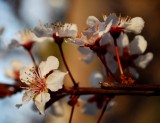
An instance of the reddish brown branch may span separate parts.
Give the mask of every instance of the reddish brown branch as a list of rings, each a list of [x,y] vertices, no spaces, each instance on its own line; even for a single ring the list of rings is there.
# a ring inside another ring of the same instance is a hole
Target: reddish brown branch
[[[105,82],[101,83],[102,88],[109,90],[131,90],[146,91],[160,91],[160,85],[140,85],[132,84],[128,85],[122,84],[109,84]]]
[[[120,89],[120,90],[115,88],[105,89],[99,88],[83,87],[79,87],[77,91],[78,92],[76,92],[71,89],[65,89],[64,92],[70,95],[75,95],[73,94],[79,95],[83,95],[96,94],[100,94],[112,96],[119,95],[132,95],[147,96],[160,96],[160,89],[158,90],[154,90],[154,87],[151,88],[153,89],[147,90],[143,90],[143,88],[138,90],[137,91],[135,87],[134,89],[134,87],[129,90],[124,88],[125,89]],[[141,87],[143,87],[142,85]]]

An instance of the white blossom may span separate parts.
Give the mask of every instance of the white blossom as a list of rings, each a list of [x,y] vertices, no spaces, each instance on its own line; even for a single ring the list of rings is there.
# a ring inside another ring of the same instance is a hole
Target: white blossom
[[[11,62],[11,69],[6,69],[5,67],[4,72],[4,74],[8,77],[15,80],[19,80],[19,72],[22,68],[23,67],[22,62],[18,60],[15,60]]]
[[[51,41],[53,41],[53,39],[49,37],[37,37],[32,31],[28,30],[24,30],[24,31],[19,32],[13,39],[10,45],[10,47],[21,46],[25,46],[35,42]]]
[[[59,67],[59,62],[57,58],[53,56],[49,56],[46,61],[42,61],[39,65],[38,70],[32,65],[28,66],[29,67],[23,68],[20,72],[20,77],[21,81],[27,85],[26,90],[23,96],[22,100],[22,104],[17,105],[18,107],[26,103],[32,99],[36,102],[35,103],[36,106],[39,110],[41,114],[44,114],[44,110],[46,102],[48,102],[50,99],[50,94],[48,93],[48,89],[54,92],[57,91],[62,88],[63,84],[63,80],[65,75],[67,74],[66,72],[62,72],[56,69]]]
[[[121,28],[126,32],[132,32],[136,34],[142,33],[141,32],[144,26],[145,21],[144,23],[144,21],[141,17],[137,17],[131,18],[127,16],[128,17],[117,17],[116,14],[112,13],[114,14],[110,14],[109,16],[105,15],[103,17],[106,24],[107,26],[108,24],[108,22],[112,20],[112,24],[111,27],[117,27]]]
[[[57,37],[71,38],[75,38],[77,36],[78,28],[77,30],[77,25],[75,24],[67,23],[63,24],[59,22],[51,24],[40,24],[38,28],[38,29],[41,34],[40,34],[35,30],[33,30],[39,34],[37,35],[44,36],[52,37],[54,33]]]
[[[121,60],[126,62],[128,63],[129,61],[129,64],[123,64],[122,62],[122,67],[126,68],[127,66],[129,70],[132,75],[136,78],[140,77],[139,76],[135,68],[137,66],[144,69],[149,63],[153,58],[153,53],[150,52],[143,55],[143,54],[145,51],[147,47],[147,42],[144,38],[143,36],[139,35],[135,36],[133,40],[129,43],[129,40],[126,34],[125,33],[121,35],[120,36],[117,43],[118,44],[119,52]],[[107,61],[108,65],[111,70],[117,70],[117,64],[114,64],[115,60],[113,58],[114,62],[113,61],[111,62]],[[112,56],[111,56],[112,58],[114,57]],[[110,59],[111,61],[111,58]],[[112,67],[113,66],[115,67]]]

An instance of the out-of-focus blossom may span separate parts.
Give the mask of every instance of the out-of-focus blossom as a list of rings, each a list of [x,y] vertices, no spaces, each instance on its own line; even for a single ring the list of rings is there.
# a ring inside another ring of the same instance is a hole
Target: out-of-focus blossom
[[[85,96],[87,97],[82,97],[84,102],[83,108],[81,109],[83,113],[90,115],[95,115],[97,113],[98,109],[101,109],[103,107],[98,108],[97,106],[97,102],[100,101],[98,102],[102,103],[102,107],[104,102],[105,102],[103,98],[96,98],[94,98],[98,100],[96,103],[96,100],[93,101],[93,102],[89,100],[94,96],[90,97],[92,96],[88,97],[90,96]],[[110,111],[117,103],[113,100],[112,100],[108,102],[107,107],[105,111]],[[100,95],[98,96],[100,97]]]
[[[90,81],[92,86],[95,87],[99,87],[100,86],[100,82],[104,82],[104,76],[100,71],[97,71],[93,72],[90,76]]]
[[[111,100],[110,99],[110,98],[103,95],[94,95],[90,96],[86,95],[88,96],[80,96],[80,98],[84,103],[82,110],[82,112],[89,115],[93,115],[96,114],[97,110],[97,109],[101,109],[103,106],[106,100],[107,102],[108,100],[108,104],[106,110],[107,111],[109,111],[116,103],[115,101]],[[92,86],[94,87],[98,87],[100,86],[99,84],[100,82],[104,82],[105,81],[104,76],[101,72],[97,71],[96,71],[92,73],[90,77],[90,81]]]
[[[63,24],[59,22],[55,22],[57,23],[49,24],[41,24],[37,27],[34,29],[34,32],[38,35],[42,37],[42,36],[46,36],[53,37],[56,41],[56,38],[75,38],[77,36],[78,28],[77,30],[77,25],[75,24],[67,23]]]
[[[47,61],[43,61],[40,63],[38,68],[33,67],[35,66],[30,65],[30,66],[25,68],[20,71],[20,77],[21,81],[27,85],[27,87],[24,87],[27,89],[24,94],[22,100],[22,104],[19,104],[17,105],[18,107],[24,104],[25,104],[32,99],[36,102],[35,103],[36,106],[39,110],[41,114],[44,114],[44,109],[46,102],[48,102],[50,99],[50,94],[48,93],[48,89],[52,91],[56,91],[62,88],[63,84],[63,81],[64,77],[67,73],[59,71],[59,70],[56,69],[59,67],[59,62],[57,58],[53,56],[51,56],[47,58]]]
[[[148,65],[148,64],[153,58],[153,54],[150,52],[143,55],[142,55],[145,51],[147,47],[147,43],[143,36],[139,35],[135,36],[135,37],[129,44],[129,42],[128,38],[126,34],[122,34],[119,39],[117,43],[118,43],[120,58],[123,69],[127,71],[128,72],[130,71],[137,79],[138,75],[138,74],[135,69],[132,69],[137,67],[144,68]],[[115,62],[108,62],[108,66],[113,66],[113,64],[111,64]],[[113,69],[114,69],[115,72],[117,68],[116,66],[118,65],[114,65]]]
[[[55,101],[51,107],[51,111],[53,115],[58,116],[63,116],[64,114],[64,109],[63,105],[61,101],[56,101],[56,103]]]
[[[16,35],[14,39],[12,41],[10,45],[10,47],[18,46],[22,46],[27,49],[29,49],[27,50],[31,49],[32,45],[36,42],[52,41],[53,41],[53,39],[49,37],[41,37],[41,38],[36,36],[34,33],[28,30],[24,30],[24,31],[18,33],[18,35]]]
[[[6,69],[4,69],[4,74],[8,77],[15,80],[19,81],[20,80],[19,75],[19,73],[23,66],[21,61],[15,60],[11,62],[11,64],[12,70]]]

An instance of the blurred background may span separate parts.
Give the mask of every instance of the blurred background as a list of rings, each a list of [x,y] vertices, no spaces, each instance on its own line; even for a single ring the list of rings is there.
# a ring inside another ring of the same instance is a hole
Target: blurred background
[[[145,21],[145,26],[142,32],[142,34],[148,42],[148,47],[146,52],[150,51],[154,53],[154,58],[145,70],[138,69],[140,76],[136,82],[140,84],[146,83],[151,84],[160,84],[160,45],[159,41],[160,27],[160,0],[149,1],[151,0],[0,0],[0,41],[0,82],[10,83],[14,82],[6,77],[5,76],[3,70],[5,68],[10,69],[10,62],[15,59],[22,60],[25,65],[31,62],[29,57],[27,53],[21,49],[6,49],[7,44],[9,44],[11,40],[17,32],[22,30],[26,28],[33,28],[41,22],[44,23],[49,23],[57,21],[76,23],[80,31],[86,27],[86,20],[88,16],[93,15],[102,20],[102,14],[116,13],[132,17],[138,16],[142,17]],[[119,96],[114,98],[116,105],[110,110],[106,112],[102,122],[106,123],[160,123],[160,118],[159,116],[160,112],[160,97],[153,97],[131,96]],[[15,105],[21,101],[22,93],[17,94],[7,98],[0,99],[0,123],[59,123],[67,123],[69,116],[71,108],[62,100],[64,109],[64,113],[63,117],[54,116],[48,109],[47,114],[45,117],[38,114],[38,112],[31,110],[33,109],[32,102],[23,106],[21,109],[16,109]],[[89,66],[79,60],[80,54],[75,46],[65,44],[64,46],[65,54],[67,61],[72,72],[77,81],[80,82],[80,86],[89,86],[89,75],[97,69],[101,69],[99,60],[95,58],[93,62]],[[35,56],[40,60],[44,60],[50,55],[55,55],[59,58],[59,52],[55,46],[47,42],[36,45],[33,50]],[[80,107],[76,107],[73,119],[73,123],[79,123],[84,122],[91,123],[95,123],[101,111],[97,111],[96,115],[86,115],[80,112]],[[65,84],[71,85],[69,78],[68,77]]]

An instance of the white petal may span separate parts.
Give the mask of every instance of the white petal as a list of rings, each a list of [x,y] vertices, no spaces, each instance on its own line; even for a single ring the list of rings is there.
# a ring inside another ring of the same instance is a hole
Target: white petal
[[[63,84],[63,82],[64,78],[67,73],[56,70],[57,71],[55,71],[47,77],[46,82],[48,90],[49,89],[52,91],[56,91],[62,88]]]
[[[83,47],[78,47],[78,49],[82,55],[83,54],[86,55],[92,52],[89,48]]]
[[[125,33],[121,33],[121,34],[117,40],[117,43],[118,47],[123,48],[128,46],[129,45],[129,41],[128,37]]]
[[[34,100],[35,102],[35,104],[38,109],[42,115],[46,114],[44,113],[46,101],[47,103],[50,99],[50,94],[48,93],[42,92],[36,96]]]
[[[90,103],[86,102],[83,107],[81,111],[86,114],[89,115],[95,115],[97,112],[97,108],[95,103]]]
[[[108,66],[112,73],[116,73],[118,66],[117,62],[114,60],[114,56],[113,55],[108,53],[109,54],[105,55],[105,58]]]
[[[95,53],[91,52],[90,53],[79,59],[88,64],[91,63],[91,62],[95,56]]]
[[[8,78],[15,79],[15,75],[13,71],[6,69],[4,69],[4,73]]]
[[[133,32],[136,34],[141,33],[142,30],[144,26],[145,21],[144,23],[144,20],[140,17],[134,17],[136,18],[132,18],[129,22],[131,24],[127,24],[129,25],[125,27],[126,31]]]
[[[75,24],[69,24],[67,23],[63,25],[65,26],[61,27],[64,29],[60,30],[59,31],[59,36],[62,37],[70,37],[75,38],[76,37],[78,32],[77,25]]]
[[[106,25],[111,24],[113,25],[111,26],[117,26],[117,25],[119,21],[119,18],[115,15],[117,14],[112,13],[114,14],[110,14],[105,21]],[[112,24],[111,22],[112,20]]]
[[[13,69],[14,70],[15,70],[19,71],[22,67],[23,66],[21,61],[15,60],[11,62],[11,66]]]
[[[106,111],[108,111],[112,109],[117,103],[116,101],[113,100],[109,101],[109,102],[107,106]]]
[[[35,69],[32,64],[27,67],[21,69],[20,72],[20,80],[25,83],[27,84],[31,84],[29,83],[33,82],[33,79],[34,81],[36,77],[35,73],[34,75],[32,71],[36,70]]]
[[[24,104],[28,103],[32,98],[33,100],[34,95],[35,97],[35,92],[33,91],[28,90],[26,91],[25,92],[22,98],[22,103],[18,104],[16,104],[16,107],[19,108]]]
[[[99,83],[104,81],[104,79],[102,73],[98,72],[100,71],[96,71],[90,75],[90,79],[92,86],[97,87],[101,86],[100,85]]]
[[[87,95],[82,95],[81,97],[80,95],[79,101],[80,99],[83,105],[82,109],[81,107],[81,112],[89,115],[93,115],[96,114],[97,110],[96,104],[93,102],[94,103],[89,103],[87,100],[93,96]]]
[[[87,34],[85,36],[84,31],[82,35],[80,38],[76,38],[75,41],[75,43],[79,45],[80,46],[84,46],[85,43],[88,43],[88,38],[89,40],[88,36],[89,38],[89,33],[85,33]],[[90,37],[91,37],[91,36],[90,35]]]
[[[107,33],[111,28],[113,24],[113,20],[111,20],[107,25],[104,31],[104,33]]]
[[[83,42],[81,38],[67,38],[66,37],[65,42],[68,43],[80,46],[84,46],[84,40]]]
[[[64,108],[61,101],[58,101],[54,102],[52,106],[52,110],[53,114],[57,116],[61,116],[64,115]]]
[[[76,38],[75,37],[77,36],[78,30],[77,25],[76,24],[72,24],[69,30],[70,30],[68,33],[68,37]]]
[[[41,23],[32,30],[35,34],[36,35],[39,37],[46,36],[52,36],[50,35],[52,31],[51,32],[52,29],[48,27],[46,26],[48,25],[43,24],[40,22]],[[49,29],[48,30],[48,28],[49,28]]]
[[[54,41],[52,37],[42,37],[38,38],[39,37],[35,38],[35,41],[38,42],[44,42],[48,41],[53,42]]]
[[[144,55],[139,56],[136,60],[137,61],[135,61],[137,66],[140,66],[138,67],[145,69],[143,68],[147,68],[146,67],[153,58],[153,53],[150,52]]]
[[[100,22],[98,25],[98,31],[100,32],[105,30],[106,28],[106,24],[104,22]],[[97,28],[95,26],[93,32],[97,31]],[[90,29],[90,28],[89,27],[89,29]]]
[[[134,78],[138,79],[139,78],[139,74],[134,68],[130,67],[129,66],[129,70],[131,74],[132,74]]]
[[[35,92],[33,91],[28,90],[26,91],[25,92],[22,98],[22,104],[26,104],[27,103],[32,99],[33,99],[34,95],[35,97]]]
[[[99,20],[94,16],[90,16],[88,17],[86,22],[89,27],[92,27],[99,23]]]
[[[57,69],[59,66],[59,62],[57,58],[53,56],[49,56],[46,61],[42,61],[39,65],[39,72],[42,76],[43,77],[51,71]]]
[[[26,36],[26,39],[25,38],[23,39],[23,37],[21,38],[26,41],[28,40],[28,41],[33,41],[33,42],[44,42],[44,41],[51,41],[52,42],[53,41],[53,38],[48,36],[48,37],[38,37],[35,35],[36,34],[30,31],[26,31],[26,32],[24,32],[24,34],[22,34]],[[27,37],[28,36],[28,37]]]
[[[87,28],[87,29],[82,31],[81,35],[81,39],[82,38],[86,40],[92,37],[92,36],[96,31],[97,33],[97,28],[93,27],[91,28]],[[102,32],[104,30],[103,28]],[[102,28],[101,26],[100,28]]]
[[[15,39],[14,38],[8,46],[8,48],[12,48],[10,49],[15,48],[21,46],[19,42]]]
[[[110,44],[111,46],[111,41],[113,41],[113,39],[109,33],[107,33],[103,35],[101,40],[100,41],[100,46]]]
[[[140,54],[144,53],[145,49],[146,51],[147,46],[147,42],[144,38],[143,36],[139,35],[137,36],[135,36],[134,40],[130,43],[129,48],[131,56],[133,54]]]
[[[88,43],[92,45],[96,43],[94,42],[100,37],[98,32],[95,32],[92,36],[88,41]]]

